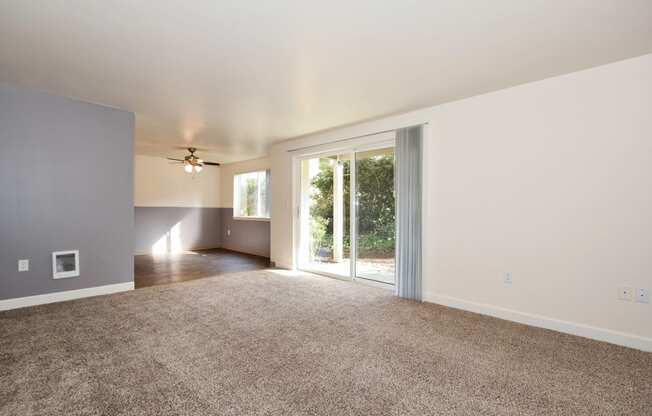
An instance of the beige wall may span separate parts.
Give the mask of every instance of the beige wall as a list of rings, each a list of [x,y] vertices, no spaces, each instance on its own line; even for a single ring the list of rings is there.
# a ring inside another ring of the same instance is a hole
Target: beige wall
[[[134,163],[134,202],[136,207],[220,207],[221,188],[220,173],[221,167],[207,166],[198,174],[187,174],[180,165],[171,164],[166,158],[136,155]]]
[[[270,158],[262,158],[222,165],[218,167],[205,167],[200,174],[186,174],[179,165],[169,163],[165,158],[141,155],[136,155],[134,165],[135,179],[134,194],[135,206],[148,207],[210,207],[233,208],[233,178],[235,174],[271,168],[271,162]]]
[[[221,188],[222,192],[220,200],[220,207],[229,208],[233,208],[233,178],[235,174],[243,173],[267,169],[271,167],[271,160],[268,158],[260,158],[251,160],[227,164],[221,166]]]
[[[288,149],[427,122],[424,161],[424,291],[427,300],[523,322],[641,348],[652,350],[652,305],[617,300],[617,287],[623,285],[652,289],[652,84],[652,55],[645,56],[524,85],[431,108],[335,130],[275,145],[272,149],[273,191],[272,260],[285,267],[293,266],[293,161]],[[513,285],[503,284],[503,273],[513,273]]]

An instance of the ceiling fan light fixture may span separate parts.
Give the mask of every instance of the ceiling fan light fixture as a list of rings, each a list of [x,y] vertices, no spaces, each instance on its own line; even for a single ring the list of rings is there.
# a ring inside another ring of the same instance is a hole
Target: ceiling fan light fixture
[[[191,173],[195,172],[198,173],[202,171],[204,165],[215,166],[220,166],[220,163],[210,162],[205,162],[194,154],[197,148],[186,148],[191,153],[182,159],[168,157],[167,159],[176,162],[181,162],[184,168],[184,172]]]

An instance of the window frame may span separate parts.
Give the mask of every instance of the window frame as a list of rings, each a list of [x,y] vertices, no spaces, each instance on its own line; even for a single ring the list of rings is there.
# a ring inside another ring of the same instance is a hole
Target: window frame
[[[233,220],[256,221],[260,221],[267,222],[271,221],[271,201],[262,201],[264,207],[265,205],[268,211],[268,216],[253,215],[251,216],[245,216],[237,215],[241,208],[240,203],[240,184],[238,178],[243,175],[264,173],[265,182],[267,183],[267,199],[271,199],[271,169],[266,168],[248,171],[244,171],[233,174]],[[261,204],[261,194],[262,190],[259,185],[260,181],[257,184],[257,204]]]

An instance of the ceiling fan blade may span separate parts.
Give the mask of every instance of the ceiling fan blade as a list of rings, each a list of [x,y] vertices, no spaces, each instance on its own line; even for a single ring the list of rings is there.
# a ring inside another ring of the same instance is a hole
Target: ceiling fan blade
[[[182,150],[187,150],[190,148],[194,148],[196,152],[207,151],[207,149],[205,148],[199,148],[193,145],[189,144],[187,145],[179,146],[175,146],[172,148]]]
[[[185,160],[181,159],[177,159],[168,157],[167,159],[173,161],[177,161],[182,162]]]
[[[220,166],[220,163],[210,162],[203,162],[204,165],[219,166]]]

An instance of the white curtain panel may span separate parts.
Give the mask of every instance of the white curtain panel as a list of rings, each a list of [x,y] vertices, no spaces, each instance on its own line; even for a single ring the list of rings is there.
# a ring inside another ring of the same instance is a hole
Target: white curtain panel
[[[396,192],[397,196],[396,217],[396,293],[399,297],[421,301],[422,297],[422,206],[422,146],[423,126],[414,126],[396,130]]]

